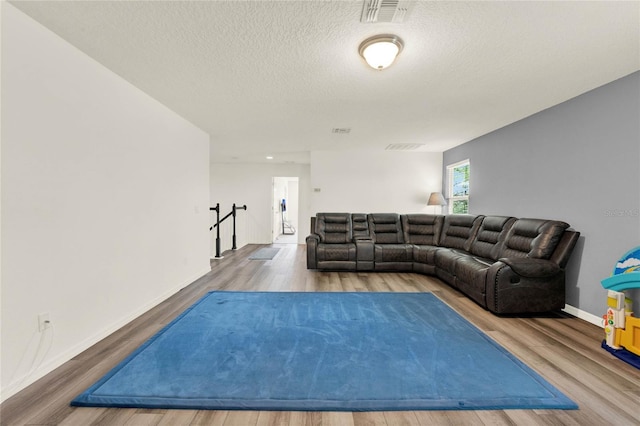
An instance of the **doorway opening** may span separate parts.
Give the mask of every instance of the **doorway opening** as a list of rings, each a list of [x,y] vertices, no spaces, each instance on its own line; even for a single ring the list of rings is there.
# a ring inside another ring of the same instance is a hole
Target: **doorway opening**
[[[273,202],[272,209],[272,239],[273,243],[298,244],[299,181],[299,177],[273,177],[273,194],[272,198]]]

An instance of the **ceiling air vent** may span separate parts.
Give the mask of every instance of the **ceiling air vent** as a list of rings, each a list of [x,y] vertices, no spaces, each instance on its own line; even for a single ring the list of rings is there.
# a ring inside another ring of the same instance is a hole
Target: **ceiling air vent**
[[[398,144],[391,144],[386,147],[385,150],[402,151],[408,151],[417,150],[424,146],[424,144],[401,143],[400,143],[396,143]]]
[[[360,22],[367,23],[388,22],[399,23],[403,22],[414,2],[409,0],[364,0],[364,3]]]

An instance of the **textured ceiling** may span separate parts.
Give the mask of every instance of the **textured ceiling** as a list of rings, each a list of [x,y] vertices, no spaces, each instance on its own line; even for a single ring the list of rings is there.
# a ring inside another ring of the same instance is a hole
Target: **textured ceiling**
[[[390,144],[423,144],[422,150],[442,151],[482,135],[640,69],[640,2],[447,2],[417,1],[403,23],[361,24],[362,1],[10,1],[13,5],[211,135],[213,162],[262,161],[269,154],[278,162],[307,162],[312,150],[366,149],[381,150]],[[405,48],[395,64],[383,72],[369,69],[357,54],[358,44],[370,35],[395,33],[405,41]],[[351,128],[349,134],[332,133],[332,128]]]

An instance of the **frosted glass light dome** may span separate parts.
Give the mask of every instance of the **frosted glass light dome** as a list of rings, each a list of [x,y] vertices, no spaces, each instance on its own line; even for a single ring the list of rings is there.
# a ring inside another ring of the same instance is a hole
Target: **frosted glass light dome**
[[[362,42],[359,48],[359,53],[371,67],[377,70],[381,70],[386,68],[392,64],[397,56],[402,51],[403,45],[402,40],[398,37],[394,35],[379,35],[370,38]]]

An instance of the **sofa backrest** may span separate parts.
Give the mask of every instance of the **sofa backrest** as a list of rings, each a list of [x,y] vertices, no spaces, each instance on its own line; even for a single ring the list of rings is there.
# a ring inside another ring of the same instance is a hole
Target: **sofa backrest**
[[[404,241],[406,243],[421,245],[430,245],[434,246],[438,245],[443,224],[444,219],[443,215],[417,214],[400,215],[402,225]]]
[[[404,241],[401,223],[399,214],[393,213],[376,213],[367,215],[371,237],[376,244],[392,244],[403,243]]]
[[[474,255],[494,260],[497,260],[501,247],[501,243],[503,243],[509,230],[515,222],[517,218],[504,216],[485,216],[474,239],[471,244],[470,251]]]
[[[567,228],[563,234],[550,260],[557,264],[562,268],[565,268],[572,253],[577,243],[580,236],[580,232],[578,232],[571,228]]]
[[[442,233],[440,238],[439,245],[450,248],[455,248],[469,251],[472,242],[483,220],[484,216],[461,215],[447,215],[444,219]]]
[[[319,235],[320,241],[322,243],[336,244],[352,242],[352,231],[351,218],[349,213],[318,213],[316,216],[315,233]]]
[[[353,213],[351,215],[352,227],[353,239],[364,238],[369,238],[370,236],[369,227],[367,217],[367,215],[362,213]]]
[[[503,257],[527,257],[543,259],[550,259],[559,243],[565,231],[569,226],[567,223],[559,221],[527,218],[522,218],[517,220],[508,232],[504,242],[498,254],[498,258]]]

